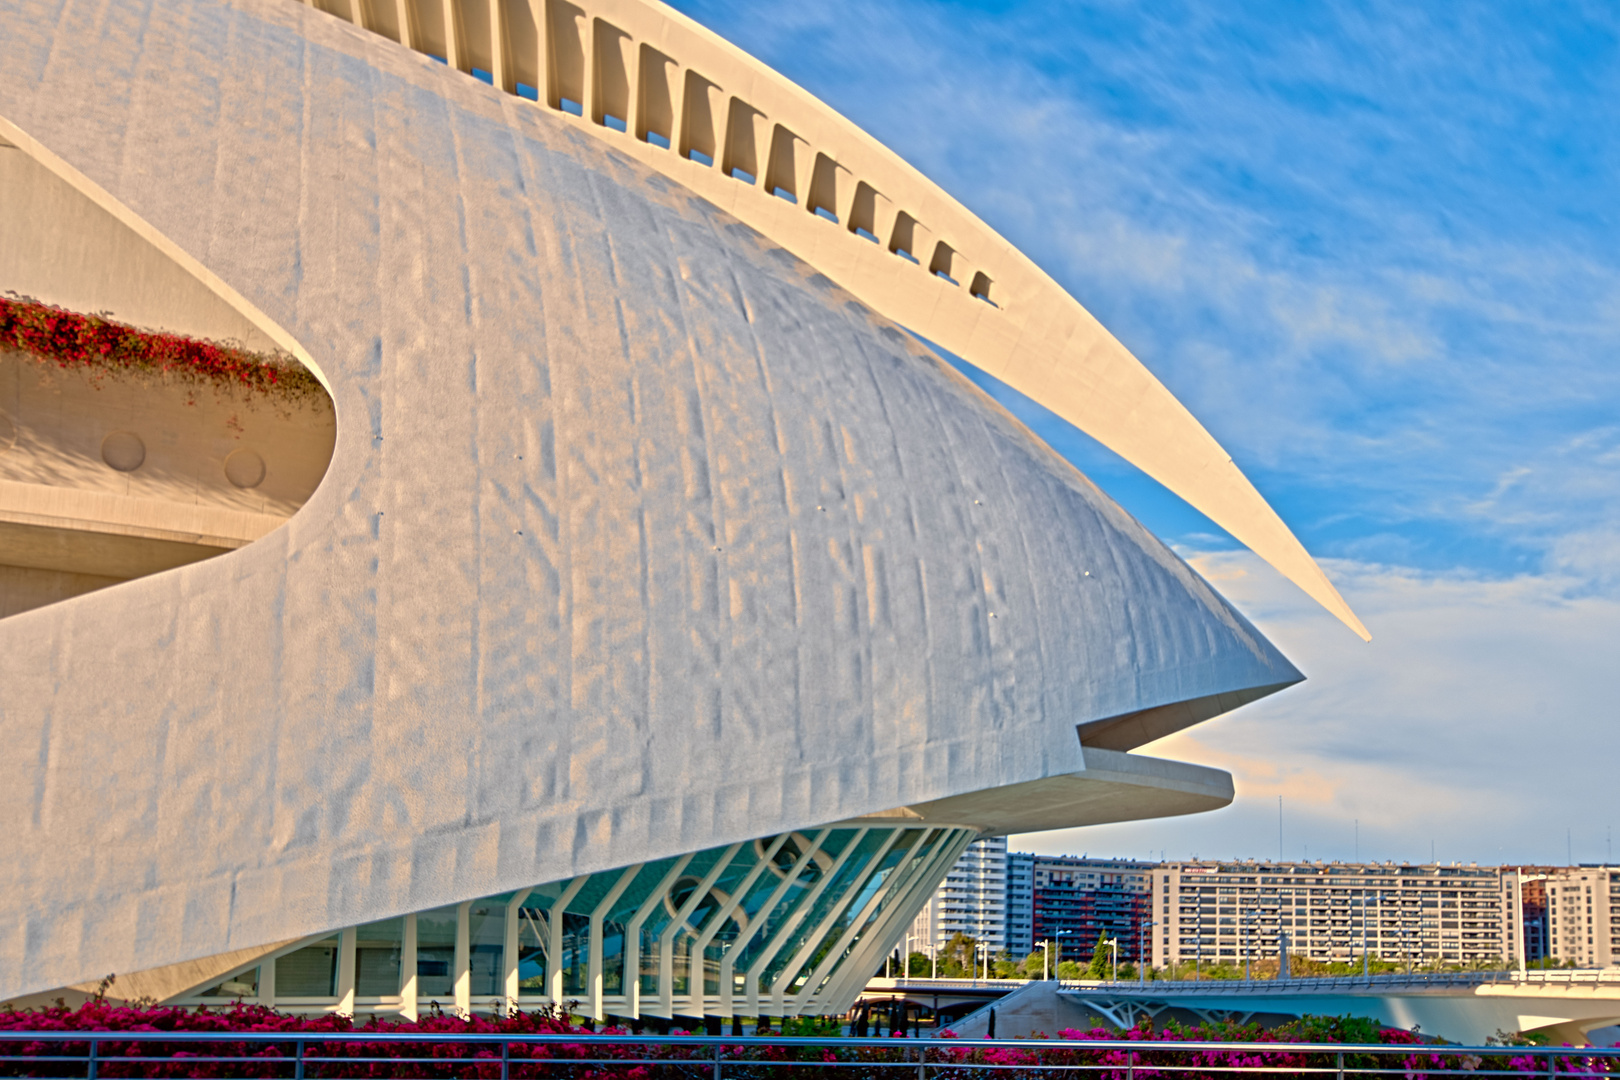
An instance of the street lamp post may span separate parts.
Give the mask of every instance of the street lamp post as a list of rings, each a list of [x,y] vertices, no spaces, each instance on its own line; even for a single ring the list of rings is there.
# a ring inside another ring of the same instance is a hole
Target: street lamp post
[[[1244,966],[1244,981],[1247,982],[1251,980],[1250,956],[1251,952],[1252,922],[1253,909],[1240,915],[1240,926],[1242,931]]]
[[[1364,889],[1362,900],[1363,908],[1363,931],[1364,977],[1370,979],[1370,941],[1368,905],[1368,898]],[[1380,891],[1376,896],[1375,906],[1381,916],[1384,894]]]
[[[1527,980],[1527,946],[1526,927],[1523,909],[1523,875],[1521,870],[1516,868],[1514,874],[1514,902],[1515,908],[1512,925],[1515,931],[1516,951],[1518,955],[1518,973],[1521,981]]]
[[[1107,943],[1111,950],[1112,966],[1112,973],[1111,982],[1117,983],[1118,953],[1118,938],[1108,938]]]
[[[1368,950],[1368,898],[1367,891],[1364,887],[1361,892],[1361,903],[1363,919],[1363,972],[1364,978],[1370,978],[1370,962]]]
[[[1053,978],[1061,978],[1058,974],[1058,967],[1061,963],[1061,948],[1062,944],[1061,939],[1066,936],[1075,936],[1076,931],[1064,930],[1059,930],[1055,932],[1056,942],[1055,941],[1056,948],[1053,960]]]
[[[1139,984],[1145,985],[1145,976],[1147,963],[1145,950],[1146,930],[1155,924],[1153,920],[1144,920],[1139,929],[1139,941],[1138,964]]]

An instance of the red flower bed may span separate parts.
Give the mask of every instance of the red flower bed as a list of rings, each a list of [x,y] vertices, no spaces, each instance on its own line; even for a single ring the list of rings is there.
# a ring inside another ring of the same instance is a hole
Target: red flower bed
[[[510,1035],[589,1036],[560,1013],[542,1011],[465,1019],[433,1014],[416,1022],[371,1020],[357,1027],[349,1016],[293,1016],[260,1006],[236,1004],[222,1009],[119,1006],[94,998],[75,1010],[63,1006],[23,1012],[0,1010],[0,1030],[59,1035],[79,1032],[212,1033],[220,1037],[203,1042],[106,1039],[97,1047],[99,1077],[291,1077],[299,1034],[351,1034],[345,1041],[305,1043],[305,1077],[420,1077],[493,1078],[505,1075],[578,1080],[708,1080],[715,1063],[714,1045],[568,1042],[511,1043]],[[1123,1033],[1104,1028],[1060,1031],[1061,1044],[1036,1035],[1017,1046],[974,1047],[933,1040],[885,1039],[883,1046],[830,1040],[817,1046],[744,1038],[720,1046],[725,1076],[737,1080],[902,1080],[916,1075],[918,1050],[925,1050],[932,1076],[994,1079],[1010,1067],[1023,1080],[1072,1080],[1079,1074],[1101,1080],[1222,1080],[1249,1072],[1312,1080],[1325,1074],[1370,1077],[1364,1070],[1390,1070],[1406,1080],[1427,1080],[1433,1073],[1487,1071],[1601,1077],[1620,1071],[1615,1058],[1538,1054],[1530,1047],[1504,1046],[1487,1056],[1440,1055],[1413,1034],[1350,1018],[1311,1017],[1266,1031],[1255,1025],[1217,1024],[1156,1029],[1148,1022]],[[0,1054],[25,1058],[0,1065],[0,1075],[85,1076],[85,1045],[53,1040],[0,1041]],[[1212,1045],[1208,1050],[1167,1050],[1164,1043],[1259,1043],[1251,1049]],[[232,1040],[232,1034],[249,1032],[286,1036],[272,1041]],[[1343,1044],[1344,1052],[1306,1051],[1290,1044]],[[1367,1044],[1401,1047],[1396,1053],[1371,1055]],[[46,1061],[52,1055],[77,1055],[76,1060]]]
[[[16,350],[65,369],[85,368],[100,373],[130,373],[165,376],[188,383],[269,396],[284,402],[313,403],[327,400],[325,390],[311,372],[289,357],[268,356],[228,345],[166,333],[149,332],[96,316],[68,311],[25,298],[0,296],[0,350]]]

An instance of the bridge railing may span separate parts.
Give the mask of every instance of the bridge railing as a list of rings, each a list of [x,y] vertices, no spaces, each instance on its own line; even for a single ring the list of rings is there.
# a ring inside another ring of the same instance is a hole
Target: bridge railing
[[[1104,982],[1081,980],[1063,980],[1061,986],[1064,991],[1124,993],[1195,993],[1228,994],[1244,992],[1273,993],[1284,990],[1290,993],[1383,990],[1413,990],[1476,987],[1484,985],[1563,986],[1620,985],[1620,969],[1565,969],[1545,972],[1532,971],[1522,975],[1515,971],[1404,973],[1364,976],[1344,976],[1274,979],[1252,979],[1156,980],[1144,983],[1127,980]]]
[[[883,992],[903,988],[933,990],[938,992],[998,989],[1012,991],[1027,985],[1030,980],[1012,979],[920,978],[872,978],[866,985],[867,992]]]
[[[1434,1072],[1465,1072],[1473,1076],[1609,1076],[1620,1073],[1620,1049],[1140,1041],[968,1040],[600,1035],[383,1034],[359,1032],[0,1031],[0,1075],[83,1077],[248,1076],[292,1078],[385,1076],[639,1080],[762,1080],[809,1068],[832,1080],[841,1074],[867,1080],[925,1080],[929,1077],[992,1077],[1007,1070],[1038,1078],[1091,1074],[1117,1080],[1226,1077],[1244,1075],[1425,1080]]]
[[[1199,993],[1228,994],[1247,991],[1273,993],[1285,988],[1292,993],[1379,989],[1459,988],[1486,985],[1565,986],[1620,985],[1620,968],[1598,969],[1559,969],[1521,973],[1516,971],[1422,972],[1370,975],[1244,980],[1238,979],[1154,980],[1144,983],[1133,980],[1057,980],[1063,991],[1123,993]],[[1030,980],[991,979],[874,978],[867,983],[867,993],[898,992],[902,990],[945,992],[995,989],[1010,991],[1026,986]]]

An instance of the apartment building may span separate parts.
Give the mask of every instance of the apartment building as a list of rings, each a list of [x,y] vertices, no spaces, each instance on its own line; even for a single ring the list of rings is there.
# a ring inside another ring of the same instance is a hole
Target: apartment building
[[[989,946],[992,956],[999,953],[1008,946],[1008,853],[1006,836],[976,840],[970,844],[956,862],[932,897],[915,919],[908,937],[910,950],[927,953],[943,945],[958,932]]]
[[[1032,943],[1051,941],[1061,959],[1089,960],[1103,932],[1120,942],[1119,962],[1135,961],[1146,942],[1143,926],[1150,916],[1155,864],[1130,860],[1112,860],[1062,856],[1034,856],[1032,867]]]
[[[1007,951],[1017,961],[1034,952],[1036,939],[1034,934],[1033,911],[1034,866],[1036,856],[1027,852],[1009,852],[1007,859],[1006,909],[1007,913]]]
[[[1240,964],[1246,959],[1276,958],[1284,948],[1289,955],[1324,961],[1350,961],[1364,954],[1410,964],[1496,962],[1518,955],[1513,875],[1491,867],[1394,864],[1203,862],[1163,863],[1152,872],[1152,958],[1158,966],[1174,962]]]
[[[1529,963],[1534,963],[1550,957],[1550,927],[1547,916],[1547,891],[1545,873],[1522,879],[1520,895],[1521,911],[1520,923],[1523,931],[1526,958]]]
[[[1544,898],[1547,954],[1550,958],[1584,967],[1602,967],[1620,964],[1620,867],[1582,865],[1549,869],[1542,875],[1524,885],[1539,885]]]

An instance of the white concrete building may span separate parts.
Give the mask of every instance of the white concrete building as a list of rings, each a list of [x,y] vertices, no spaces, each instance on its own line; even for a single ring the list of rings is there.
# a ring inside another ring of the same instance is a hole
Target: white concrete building
[[[293,3],[287,0],[111,0],[94,6],[0,0],[0,291],[192,342],[236,341],[320,387],[307,415],[192,406],[175,382],[61,368],[30,345],[0,355],[0,796],[0,998],[84,994],[111,970],[122,995],[414,1017],[432,1001],[461,1012],[578,1003],[597,1018],[817,1014],[844,1010],[971,843],[970,882],[942,903],[940,921],[1004,945],[1006,834],[1217,809],[1233,799],[1226,772],[1132,753],[1149,742],[1293,685],[1301,674],[1185,562],[907,330],[942,345],[1077,424],[1200,508],[1364,636],[1344,600],[1219,445],[1133,355],[1023,254],[881,144],[793,84],[657,0]]]
[[[1620,965],[1620,866],[1583,866],[1550,869],[1544,876],[1546,894],[1549,956],[1587,968]]]

